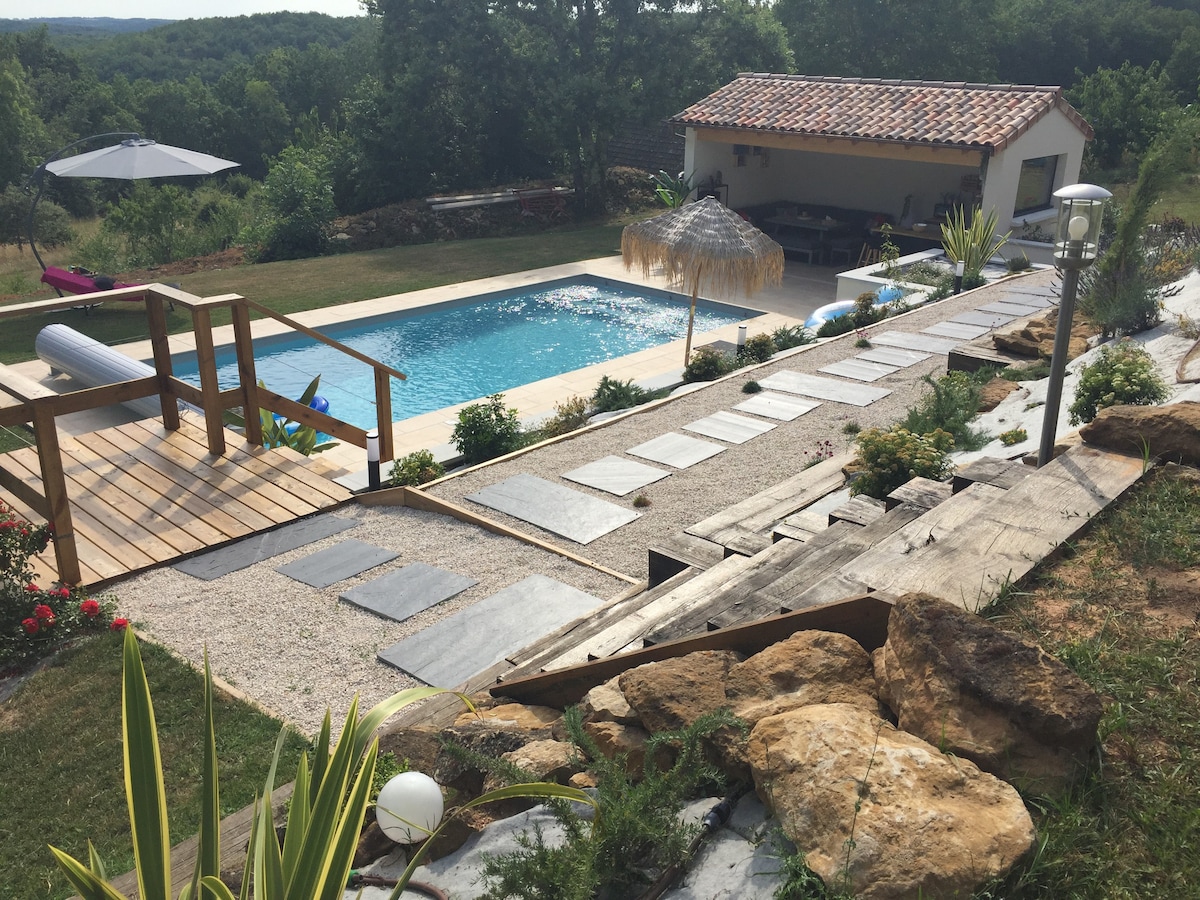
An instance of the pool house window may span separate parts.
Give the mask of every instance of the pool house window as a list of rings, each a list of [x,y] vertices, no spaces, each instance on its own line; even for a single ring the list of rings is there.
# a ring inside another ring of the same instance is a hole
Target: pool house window
[[[1056,169],[1058,160],[1056,155],[1023,160],[1020,173],[1014,215],[1020,216],[1052,208],[1052,193],[1054,189]]]

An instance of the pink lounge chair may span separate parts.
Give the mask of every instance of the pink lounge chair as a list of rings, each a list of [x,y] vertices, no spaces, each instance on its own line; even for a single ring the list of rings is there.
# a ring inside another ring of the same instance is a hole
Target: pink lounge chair
[[[86,294],[109,289],[130,287],[138,285],[116,282],[106,286],[97,286],[94,277],[54,267],[47,267],[42,276],[41,281],[60,291],[66,291],[73,294]]]

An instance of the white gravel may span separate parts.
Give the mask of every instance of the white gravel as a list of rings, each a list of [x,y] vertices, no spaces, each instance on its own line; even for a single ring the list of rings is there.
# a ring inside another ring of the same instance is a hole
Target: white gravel
[[[369,508],[352,505],[332,514],[361,519],[357,527],[209,582],[164,567],[114,585],[122,613],[153,638],[199,666],[206,646],[215,673],[306,733],[316,732],[327,707],[333,711],[335,729],[356,692],[364,709],[416,681],[375,659],[377,651],[534,573],[543,574],[608,600],[629,586],[624,582],[530,545],[439,516],[403,508]],[[794,474],[827,440],[837,453],[853,440],[843,430],[850,422],[866,428],[895,422],[926,388],[920,376],[945,372],[946,358],[938,355],[873,383],[894,393],[863,409],[829,401],[791,423],[780,422],[774,430],[621,499],[562,479],[561,474],[610,454],[617,454],[718,410],[728,410],[746,398],[741,385],[784,369],[815,373],[820,366],[855,355],[854,334],[772,362],[632,416],[442,482],[432,492],[635,578],[645,577],[647,545]],[[463,499],[468,494],[518,473],[529,473],[631,508],[638,493],[651,499],[641,518],[583,547]],[[338,594],[353,586],[417,560],[478,579],[477,586],[402,623],[393,623],[339,601]],[[277,567],[351,537],[399,552],[398,559],[326,589],[313,589],[273,570]],[[873,326],[872,331],[914,331],[990,300],[987,288]],[[1053,272],[1030,277],[1047,284]]]

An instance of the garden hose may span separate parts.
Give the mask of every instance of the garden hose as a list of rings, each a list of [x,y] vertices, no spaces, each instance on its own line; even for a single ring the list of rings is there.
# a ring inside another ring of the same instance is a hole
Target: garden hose
[[[381,876],[365,875],[352,869],[347,882],[347,888],[356,888],[370,886],[394,888],[398,883],[398,879],[386,878]],[[424,894],[437,900],[449,900],[448,895],[437,887],[424,882],[410,881],[406,886],[405,890],[410,890]]]
[[[656,900],[666,892],[683,872],[687,862],[691,860],[705,838],[717,831],[728,822],[737,803],[749,790],[748,785],[740,785],[724,799],[712,808],[702,819],[702,829],[691,842],[683,859],[670,865],[658,879],[638,900]]]

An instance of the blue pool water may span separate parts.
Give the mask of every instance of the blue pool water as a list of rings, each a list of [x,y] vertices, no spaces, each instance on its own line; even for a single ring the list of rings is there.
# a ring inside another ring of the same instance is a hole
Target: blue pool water
[[[322,327],[324,334],[406,374],[407,381],[391,380],[395,422],[679,339],[686,335],[688,303],[687,297],[589,279],[547,284],[525,293],[510,292],[476,297],[411,312]],[[375,424],[373,374],[368,366],[311,339],[291,334],[255,341],[257,375],[271,390],[297,399],[314,376],[321,375],[319,393],[330,401],[330,415],[367,429]],[[697,306],[695,328],[697,334],[758,315],[752,310],[701,301]],[[238,384],[234,350],[230,347],[217,352],[218,376],[222,389]],[[199,384],[194,355],[186,354],[173,359],[176,376]]]

